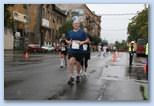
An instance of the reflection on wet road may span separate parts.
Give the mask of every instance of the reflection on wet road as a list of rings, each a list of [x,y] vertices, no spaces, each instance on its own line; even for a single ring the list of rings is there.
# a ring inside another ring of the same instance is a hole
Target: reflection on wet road
[[[44,56],[40,55],[36,56],[31,56],[30,60],[23,60],[22,62],[22,57],[18,57],[19,61],[9,61],[8,57],[6,57],[5,62],[5,83],[4,81],[5,92],[4,90],[5,99],[35,99],[58,100],[89,100],[98,101],[121,100],[143,100],[143,97],[139,87],[142,85],[147,85],[145,80],[145,76],[143,72],[143,65],[145,61],[145,58],[135,58],[133,66],[130,68],[128,65],[128,53],[122,53],[117,57],[116,62],[113,63],[111,54],[105,57],[97,57],[97,53],[93,53],[91,60],[89,61],[88,74],[86,77],[84,76],[81,77],[81,82],[72,86],[67,85],[68,78],[66,68],[62,69],[59,68],[59,60],[58,55],[50,54]],[[16,66],[12,65],[10,64],[16,64]],[[25,62],[29,62],[28,64]],[[22,66],[19,64],[23,64]]]

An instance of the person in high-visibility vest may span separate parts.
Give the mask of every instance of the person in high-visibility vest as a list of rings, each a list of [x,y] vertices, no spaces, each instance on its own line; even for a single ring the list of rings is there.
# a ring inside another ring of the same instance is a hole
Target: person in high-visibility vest
[[[135,52],[135,43],[136,42],[132,41],[131,42],[129,45],[129,52]]]
[[[148,42],[146,45],[145,54],[147,59],[146,66],[146,78],[148,81]]]
[[[129,64],[131,67],[133,60],[133,56],[135,52],[135,42],[133,41],[132,40],[130,44],[129,45],[129,49],[128,47],[129,51],[128,49],[129,53]]]

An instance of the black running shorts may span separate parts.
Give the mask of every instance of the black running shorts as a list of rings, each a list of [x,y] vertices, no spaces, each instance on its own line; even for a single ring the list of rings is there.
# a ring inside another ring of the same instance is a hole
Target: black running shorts
[[[76,60],[77,61],[81,64],[83,58],[82,53],[69,53],[68,55],[68,59],[71,59],[69,58],[74,57]]]

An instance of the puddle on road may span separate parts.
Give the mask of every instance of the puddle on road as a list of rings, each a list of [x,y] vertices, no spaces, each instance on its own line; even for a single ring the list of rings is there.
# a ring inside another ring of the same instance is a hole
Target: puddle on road
[[[108,75],[104,77],[106,77],[116,78],[120,78],[117,76],[112,76]]]
[[[127,70],[127,77],[128,75],[130,79],[142,80],[146,80],[146,74],[144,72],[144,68],[142,67],[137,66],[139,67],[128,67]]]
[[[64,96],[66,92],[69,91],[70,88],[69,88],[69,86],[66,85],[64,86],[62,88],[57,91],[57,90],[55,94],[52,94],[52,96],[47,98],[48,100],[56,100],[59,99],[61,96]],[[71,86],[70,87],[71,87]]]
[[[76,89],[79,87],[75,85],[71,86],[67,85],[66,86],[59,90],[55,92],[54,90],[55,94],[52,94],[52,96],[47,98],[49,100],[68,100],[68,98],[71,99],[72,98],[76,98],[77,99],[75,96],[77,95],[73,96],[72,95],[77,93]],[[75,87],[75,88],[74,89],[74,87]]]
[[[55,100],[59,98],[60,96],[64,96],[67,90],[66,89],[62,89],[64,90],[59,91],[55,94],[53,94],[50,98],[49,96],[48,100]]]
[[[83,77],[81,78],[81,82],[77,84],[76,82],[73,86],[72,86],[65,84],[67,85],[62,85],[64,86],[56,90],[52,90],[51,92],[51,96],[46,99],[50,100],[69,100],[67,99],[71,100],[70,99],[76,100],[79,99],[78,96],[83,94],[81,93],[84,92],[84,91],[86,88],[85,89],[87,78]],[[53,93],[54,92],[56,93]]]

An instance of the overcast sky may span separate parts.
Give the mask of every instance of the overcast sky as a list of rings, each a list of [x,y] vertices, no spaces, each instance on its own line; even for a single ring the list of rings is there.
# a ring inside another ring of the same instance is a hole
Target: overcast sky
[[[101,22],[101,38],[107,40],[108,40],[109,43],[114,43],[115,41],[119,41],[126,40],[128,35],[127,34],[127,28],[128,24],[130,21],[130,19],[135,15],[102,15]],[[102,14],[120,14],[133,13],[137,13],[138,11],[142,11],[144,8],[144,4],[87,4],[87,5],[90,9],[91,11],[95,11],[95,13],[99,15]]]

